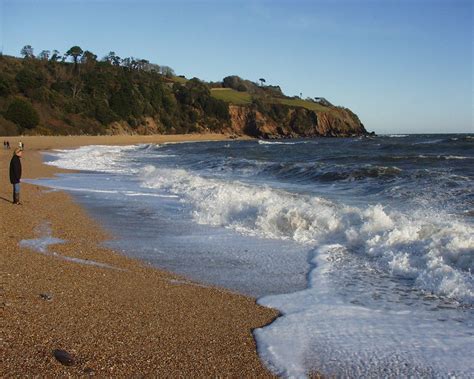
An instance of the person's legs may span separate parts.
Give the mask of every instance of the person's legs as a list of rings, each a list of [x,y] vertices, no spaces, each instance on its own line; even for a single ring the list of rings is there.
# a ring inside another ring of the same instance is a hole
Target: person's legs
[[[13,184],[13,203],[16,204],[20,204],[20,183],[17,183]]]

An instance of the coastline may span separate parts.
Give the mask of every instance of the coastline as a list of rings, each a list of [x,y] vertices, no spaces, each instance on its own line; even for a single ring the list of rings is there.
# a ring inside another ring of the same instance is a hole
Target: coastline
[[[216,288],[201,286],[173,274],[147,266],[143,263],[100,246],[109,236],[66,192],[50,191],[41,186],[23,183],[21,191],[23,206],[11,205],[11,186],[8,180],[8,164],[13,150],[1,150],[0,180],[1,186],[0,196],[2,263],[2,317],[4,323],[0,376],[41,375],[102,375],[125,376],[137,375],[182,376],[273,376],[263,366],[257,354],[251,331],[271,322],[277,315],[277,311],[257,305],[254,299]],[[107,144],[113,145],[194,141],[227,139],[225,135],[206,135],[166,136],[143,136],[5,137],[13,148],[21,138],[24,143],[23,178],[47,177],[65,171],[43,164],[40,151],[57,148],[70,148],[84,145]],[[45,238],[45,229],[48,236],[65,242],[47,247],[58,256],[44,254],[20,246],[21,241]],[[75,359],[75,365],[63,366],[52,356],[55,349],[67,350]],[[93,264],[107,264],[113,269]],[[72,258],[77,261],[65,260],[60,257]]]

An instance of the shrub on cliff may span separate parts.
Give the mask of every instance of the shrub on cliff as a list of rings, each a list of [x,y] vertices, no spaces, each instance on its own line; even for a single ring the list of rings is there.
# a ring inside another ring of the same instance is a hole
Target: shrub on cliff
[[[127,120],[131,117],[136,118],[142,116],[143,110],[143,103],[140,101],[142,100],[140,95],[133,87],[132,83],[126,82],[122,82],[120,89],[116,92],[112,94],[110,101],[110,107],[114,113],[121,117],[122,119]]]
[[[7,110],[5,114],[5,118],[13,122],[22,128],[31,129],[38,125],[39,121],[39,115],[30,102],[20,99],[15,99],[10,105]]]
[[[39,88],[45,84],[45,79],[41,71],[26,68],[19,71],[16,76],[15,79],[17,83],[18,87],[21,91],[26,92],[27,90]]]
[[[1,73],[0,75],[0,97],[5,97],[12,93],[12,85],[8,77],[4,76]]]
[[[111,110],[110,109],[105,102],[98,102],[95,106],[94,112],[90,115],[93,117],[97,120],[102,124],[106,125],[114,121],[118,121],[119,117]]]

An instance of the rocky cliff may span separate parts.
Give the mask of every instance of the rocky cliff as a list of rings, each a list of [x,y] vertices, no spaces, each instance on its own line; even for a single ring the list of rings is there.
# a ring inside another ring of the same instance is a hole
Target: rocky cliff
[[[365,135],[369,134],[357,116],[353,112],[348,109],[339,107],[332,107],[323,112],[317,112],[301,107],[292,107],[280,105],[276,108],[273,104],[272,109],[259,109],[255,106],[242,106],[230,105],[229,110],[231,121],[231,131],[237,134],[244,134],[259,138],[271,139],[276,138],[315,137],[345,137]]]
[[[135,67],[113,65],[108,62],[94,61],[78,65],[70,63],[39,59],[21,59],[0,55],[0,135],[31,134],[67,135],[84,134],[175,134],[198,133],[229,133],[260,138],[281,138],[331,136],[355,136],[368,134],[356,115],[347,109],[334,106],[322,98],[305,100],[285,96],[277,86],[264,86],[232,76],[224,78],[223,83],[207,83],[195,78],[189,80]]]

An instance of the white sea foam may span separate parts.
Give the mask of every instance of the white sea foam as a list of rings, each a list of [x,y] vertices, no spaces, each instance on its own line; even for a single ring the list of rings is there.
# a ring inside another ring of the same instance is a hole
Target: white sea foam
[[[55,190],[63,190],[71,192],[92,193],[105,194],[118,195],[122,195],[130,197],[144,197],[167,198],[178,198],[178,196],[176,195],[163,194],[148,192],[133,191],[127,190],[122,190],[114,189],[114,190],[94,188],[80,187],[73,187],[56,184],[55,182],[49,182],[49,186]],[[25,182],[36,183],[36,180],[25,179]]]
[[[391,134],[386,136],[389,136],[387,137],[394,138],[404,138],[410,136],[406,134]]]
[[[461,156],[457,156],[449,155],[447,156],[443,156],[444,159],[451,160],[449,159],[454,160],[459,160],[474,159],[471,157]]]
[[[274,141],[262,140],[258,140],[258,143],[261,145],[289,145],[304,144],[309,142],[307,141],[294,141],[290,142],[286,141]]]
[[[29,249],[45,255],[72,262],[84,265],[94,266],[98,267],[119,270],[123,270],[108,264],[92,260],[84,259],[62,255],[52,251],[50,251],[49,246],[53,245],[66,243],[67,241],[57,238],[51,236],[51,227],[49,223],[45,223],[36,228],[36,233],[39,234],[38,238],[21,240],[19,243],[20,247]]]
[[[444,215],[414,210],[411,215],[392,210],[387,210],[380,205],[370,206],[364,209],[339,205],[319,197],[297,195],[267,187],[258,187],[238,182],[205,178],[180,169],[158,169],[148,165],[143,172],[144,179],[143,186],[149,188],[158,188],[179,196],[193,205],[193,216],[198,223],[231,228],[245,234],[289,240],[313,246],[337,242],[360,255],[366,256],[375,262],[376,266],[391,275],[414,279],[416,287],[468,303],[474,303],[474,283],[472,273],[474,269],[474,229],[468,224]]]
[[[139,149],[139,146],[116,146],[94,145],[92,146],[85,146],[71,150],[54,150],[47,153],[55,158],[55,160],[47,162],[47,164],[59,167],[66,169],[88,171],[111,172],[123,173],[131,171],[128,162],[122,159],[126,151]]]
[[[413,145],[418,145],[433,144],[437,144],[444,141],[442,140],[444,139],[437,139],[435,140],[430,140],[419,142],[413,143]]]
[[[423,159],[436,159],[455,160],[459,160],[474,159],[471,157],[462,156],[446,155],[425,155],[421,154],[416,156],[418,157],[416,158]],[[402,159],[405,157],[401,157]]]
[[[449,333],[445,332],[443,322],[435,319],[430,313],[407,310],[394,311],[354,305],[343,301],[334,292],[332,258],[339,253],[344,254],[345,247],[340,245],[326,245],[316,250],[312,263],[317,267],[311,272],[309,289],[291,294],[270,296],[259,299],[259,304],[275,308],[283,315],[269,326],[254,331],[259,353],[271,371],[278,375],[286,377],[304,377],[311,371],[316,371],[330,377],[363,377],[367,378],[392,377],[471,377],[474,372],[474,361],[468,357],[474,346],[472,336],[468,328],[459,324],[450,325]]]

